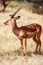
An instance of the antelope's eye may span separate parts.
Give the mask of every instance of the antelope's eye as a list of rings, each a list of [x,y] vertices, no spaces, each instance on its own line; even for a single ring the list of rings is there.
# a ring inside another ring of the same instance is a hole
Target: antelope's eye
[[[8,21],[11,22],[11,21],[12,20]]]

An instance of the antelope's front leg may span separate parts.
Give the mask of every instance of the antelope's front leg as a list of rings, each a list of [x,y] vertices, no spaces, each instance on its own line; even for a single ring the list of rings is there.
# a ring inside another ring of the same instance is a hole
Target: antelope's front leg
[[[27,46],[26,48],[27,44],[26,39],[24,39],[24,51],[26,54],[27,48]]]
[[[20,49],[24,50],[23,49],[23,39],[20,39],[21,43],[21,45]]]
[[[27,43],[25,38],[24,46],[25,44],[25,50],[27,50],[27,46],[26,48],[27,44],[26,46]]]

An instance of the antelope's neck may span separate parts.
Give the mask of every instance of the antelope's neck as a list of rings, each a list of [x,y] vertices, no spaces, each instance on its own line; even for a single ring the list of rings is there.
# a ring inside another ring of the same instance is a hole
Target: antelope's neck
[[[13,34],[14,32],[17,36],[18,34],[18,28],[16,24],[16,23],[15,21],[15,25],[12,26],[12,27]]]

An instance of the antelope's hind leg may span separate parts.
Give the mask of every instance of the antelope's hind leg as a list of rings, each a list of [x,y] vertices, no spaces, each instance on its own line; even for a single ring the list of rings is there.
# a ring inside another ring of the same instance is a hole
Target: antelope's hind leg
[[[39,40],[39,54],[41,54],[41,40]]]
[[[39,50],[39,54],[41,54],[41,44],[40,35],[42,34],[38,33],[37,36],[38,41],[38,45],[39,49],[37,50]]]
[[[35,43],[36,41],[36,48],[35,52],[37,55],[38,51],[38,42],[36,38],[36,34],[33,39]]]

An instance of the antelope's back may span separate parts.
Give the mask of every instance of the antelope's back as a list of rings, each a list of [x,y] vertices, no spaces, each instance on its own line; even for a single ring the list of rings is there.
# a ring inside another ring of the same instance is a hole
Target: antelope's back
[[[34,23],[26,26],[29,28],[31,28],[29,29],[33,32],[39,30],[40,32],[42,28],[41,25]]]

